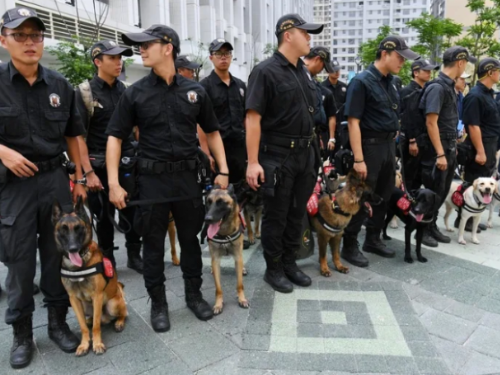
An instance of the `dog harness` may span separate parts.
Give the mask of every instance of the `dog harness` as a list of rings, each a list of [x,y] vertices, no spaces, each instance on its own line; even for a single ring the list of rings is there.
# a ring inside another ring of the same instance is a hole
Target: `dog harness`
[[[411,209],[411,203],[406,193],[397,201],[397,207],[402,211],[404,215],[408,215],[410,213]]]
[[[476,214],[484,212],[487,206],[480,201],[474,193],[473,197],[478,207],[478,208],[473,207],[465,202],[464,195],[465,189],[463,189],[463,185],[459,185],[456,190],[452,195],[452,202],[460,209],[462,208],[471,213]]]
[[[82,268],[76,271],[61,268],[61,277],[71,279],[71,281],[83,281],[87,277],[92,276],[98,274],[102,274],[106,281],[106,286],[109,281],[114,275],[114,270],[113,266],[111,262],[108,258],[103,258],[103,261],[95,264],[89,267]]]
[[[226,236],[218,235],[218,234],[208,240],[219,244],[228,244],[233,242],[239,238],[242,234],[242,230],[241,229],[237,229],[233,234]]]
[[[342,232],[343,231],[345,227],[333,227],[328,224],[325,219],[321,216],[319,212],[318,212],[316,216],[318,220],[324,229],[333,234],[337,234]]]

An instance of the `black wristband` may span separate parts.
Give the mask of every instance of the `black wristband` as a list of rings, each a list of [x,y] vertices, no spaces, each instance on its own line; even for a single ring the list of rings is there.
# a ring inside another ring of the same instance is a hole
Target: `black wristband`
[[[229,173],[225,173],[219,172],[218,175],[225,176],[225,177],[229,177]]]
[[[355,159],[354,163],[364,163],[364,160],[356,161]]]
[[[436,159],[447,156],[444,154],[436,156]]]
[[[93,169],[88,170],[90,171],[84,172],[83,176],[85,177],[90,174],[95,172],[94,171]]]
[[[416,140],[412,141],[409,141],[409,144],[413,144],[416,143]]]

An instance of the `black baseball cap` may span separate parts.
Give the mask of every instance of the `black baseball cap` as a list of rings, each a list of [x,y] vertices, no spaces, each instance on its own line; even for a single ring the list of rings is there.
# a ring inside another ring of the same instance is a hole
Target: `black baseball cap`
[[[322,32],[324,25],[320,24],[311,23],[307,23],[300,15],[296,14],[288,14],[283,16],[277,21],[275,34],[277,36],[283,32],[292,28],[298,28],[306,31],[311,34],[318,34]]]
[[[333,59],[331,63],[333,68],[332,70],[333,71],[328,73],[334,73],[340,71],[341,68],[339,62],[335,59],[334,61]]]
[[[226,40],[222,38],[217,38],[219,39],[215,39],[210,43],[209,48],[209,52],[213,52],[218,51],[223,47],[225,47],[229,49],[229,50],[233,50],[233,46]]]
[[[328,49],[324,47],[318,46],[319,47],[315,47],[311,48],[309,55],[312,56],[320,56],[324,63],[325,70],[329,73],[333,73],[334,69],[334,68],[331,61],[331,57],[330,53]]]
[[[133,56],[133,52],[131,48],[126,48],[118,46],[116,42],[109,40],[103,40],[105,41],[100,41],[96,43],[91,47],[90,52],[91,59],[94,60],[97,56],[102,55],[116,55],[129,56],[127,57]]]
[[[179,55],[175,61],[175,68],[185,68],[194,70],[199,68],[203,65],[192,61],[190,61],[187,55],[181,55],[180,57]]]
[[[448,63],[461,60],[466,60],[470,62],[475,63],[477,62],[477,59],[469,54],[469,52],[466,48],[459,46],[455,46],[450,48],[449,48],[444,52],[443,57],[443,61],[444,63]]]
[[[479,78],[483,78],[490,70],[500,70],[500,63],[497,59],[491,58],[486,58],[482,60],[481,60],[479,64],[478,71],[478,76]]]
[[[412,63],[411,68],[412,71],[417,70],[427,70],[425,71],[439,70],[439,65],[437,65],[431,64],[429,60],[423,59],[420,59],[416,60]]]
[[[379,50],[396,51],[400,55],[406,59],[411,60],[417,60],[420,56],[409,48],[406,43],[404,39],[398,36],[388,36],[381,41],[379,45]]]
[[[159,24],[155,24],[147,29],[140,33],[130,33],[122,34],[122,39],[125,44],[130,45],[135,45],[140,44],[144,42],[153,41],[158,39],[162,40],[167,43],[171,43],[177,52],[180,53],[180,40],[178,35],[176,31],[169,27],[164,25]]]
[[[38,16],[35,10],[29,8],[23,7],[17,7],[6,11],[0,20],[0,29],[7,28],[14,29],[18,27],[23,23],[28,20],[32,20],[36,22],[39,27],[41,31],[45,31],[46,28],[43,22]]]

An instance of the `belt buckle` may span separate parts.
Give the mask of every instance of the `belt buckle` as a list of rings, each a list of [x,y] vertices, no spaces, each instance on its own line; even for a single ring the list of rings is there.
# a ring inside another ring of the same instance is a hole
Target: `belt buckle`
[[[295,146],[295,142],[293,139],[290,144],[290,148],[292,148],[292,150]]]
[[[175,164],[171,162],[166,162],[166,170],[169,174],[170,173],[174,172],[175,166]]]
[[[180,161],[174,164],[174,171],[176,172],[184,170],[185,166],[185,161],[183,160],[181,161]]]

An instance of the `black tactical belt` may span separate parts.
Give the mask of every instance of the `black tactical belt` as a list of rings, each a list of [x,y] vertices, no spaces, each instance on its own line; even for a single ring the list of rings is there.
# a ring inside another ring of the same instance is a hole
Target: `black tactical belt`
[[[272,136],[263,134],[261,140],[262,143],[269,145],[287,148],[293,149],[296,148],[309,148],[311,145],[313,140],[313,136],[300,137],[296,138],[288,138],[281,136]]]
[[[495,145],[498,141],[499,136],[494,136],[492,137],[484,137],[482,138],[482,142],[485,144],[495,143]]]
[[[175,162],[160,162],[152,160],[144,159],[139,159],[137,163],[138,168],[140,173],[151,174],[156,174],[171,173],[183,171],[188,170],[195,170],[197,167],[197,162],[195,159],[189,160],[182,160]]]
[[[65,158],[63,154],[61,154],[51,159],[44,161],[42,161],[34,162],[38,169],[38,173],[43,173],[51,171],[59,168],[62,167]]]
[[[440,133],[440,139],[443,140],[456,140],[457,138],[457,133],[455,132],[448,132],[444,133]]]
[[[395,138],[396,132],[381,132],[366,130],[361,130],[361,136],[362,140],[369,139],[374,139],[391,140]]]

